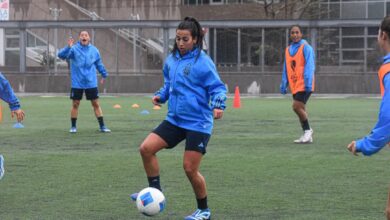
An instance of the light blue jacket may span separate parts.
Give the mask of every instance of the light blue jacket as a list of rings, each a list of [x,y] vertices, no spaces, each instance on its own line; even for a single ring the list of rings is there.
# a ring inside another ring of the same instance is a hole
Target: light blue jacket
[[[83,46],[80,42],[76,42],[78,43],[71,47],[66,47],[60,50],[58,54],[58,57],[65,60],[69,60],[71,65],[71,87],[74,88],[83,89],[94,88],[98,86],[97,82],[97,78],[96,69],[100,72],[103,78],[106,78],[108,74],[101,60],[100,54],[97,48],[90,44]]]
[[[163,67],[164,86],[154,94],[160,97],[160,102],[164,103],[169,100],[168,105],[168,111],[166,120],[177,126],[185,129],[204,133],[211,134],[213,126],[213,108],[225,109],[226,89],[218,74],[215,66],[210,57],[204,52],[197,48],[182,56],[177,52],[168,56]]]
[[[306,44],[305,45],[303,49],[303,52],[305,60],[304,75],[305,91],[311,91],[312,89],[312,83],[314,78],[315,68],[315,54],[313,48],[306,42],[307,41],[303,39],[296,43],[292,43],[289,48],[289,52],[291,56],[294,56],[297,52],[299,48],[302,44]],[[284,61],[282,76],[282,79],[280,87],[280,92],[285,95],[287,91],[288,81],[287,73],[286,68],[286,62]]]
[[[20,109],[20,106],[18,98],[16,97],[12,88],[8,80],[0,73],[0,98],[9,104],[9,107],[11,111],[14,111]]]
[[[361,152],[365,155],[369,156],[377,152],[385,146],[390,142],[390,83],[390,75],[389,73],[384,76],[384,85],[385,89],[383,97],[380,106],[378,120],[375,126],[372,130],[370,134],[363,138],[356,141],[356,151]],[[390,63],[390,53],[384,57],[384,64]]]

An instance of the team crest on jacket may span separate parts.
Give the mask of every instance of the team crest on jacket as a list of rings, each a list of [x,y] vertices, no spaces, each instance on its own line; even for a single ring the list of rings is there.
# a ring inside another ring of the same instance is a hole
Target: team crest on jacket
[[[183,73],[185,76],[188,76],[190,73],[192,65],[190,64],[189,64],[184,68]]]

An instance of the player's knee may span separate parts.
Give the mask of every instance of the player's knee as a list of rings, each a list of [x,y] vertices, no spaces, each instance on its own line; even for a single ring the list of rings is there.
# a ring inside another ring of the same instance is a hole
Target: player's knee
[[[78,109],[79,105],[80,105],[80,101],[73,101],[72,106],[74,109]]]
[[[96,109],[100,107],[98,102],[92,101],[91,103],[94,109],[95,108]]]
[[[183,168],[187,176],[191,176],[197,173],[198,170],[197,167],[192,164],[193,163],[187,162],[185,161],[183,164]]]
[[[153,153],[149,145],[145,143],[142,143],[139,148],[139,151],[142,156],[149,156],[154,154],[154,151]]]

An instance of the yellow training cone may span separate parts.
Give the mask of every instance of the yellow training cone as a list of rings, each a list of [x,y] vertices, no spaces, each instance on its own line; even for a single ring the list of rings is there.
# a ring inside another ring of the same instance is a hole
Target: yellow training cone
[[[112,107],[116,109],[120,109],[122,107],[118,104],[116,104]]]
[[[134,104],[130,107],[134,108],[138,108],[141,107],[137,104]]]
[[[162,108],[160,106],[156,105],[154,105],[153,109],[156,110],[160,110]]]

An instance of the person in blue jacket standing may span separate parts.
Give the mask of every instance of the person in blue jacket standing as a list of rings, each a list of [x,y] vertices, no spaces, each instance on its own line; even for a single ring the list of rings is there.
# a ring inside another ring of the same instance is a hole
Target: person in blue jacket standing
[[[12,118],[16,117],[16,118],[19,123],[23,121],[25,116],[25,114],[23,110],[22,110],[18,99],[14,93],[14,92],[8,80],[4,77],[2,73],[0,71],[0,98],[4,101],[8,103],[11,111],[11,116]],[[3,155],[0,154],[0,178],[1,180],[4,175],[5,171],[4,164],[4,159]]]
[[[299,119],[304,134],[293,142],[298,144],[313,143],[313,129],[310,127],[306,107],[307,101],[314,90],[315,56],[313,48],[308,44],[306,40],[302,39],[303,33],[302,35],[301,27],[297,25],[293,25],[290,29],[290,36],[291,44],[285,49],[285,59],[283,67],[282,80],[281,79],[280,91],[283,95],[287,93],[287,87],[288,85],[293,96],[293,103],[292,107]]]
[[[221,80],[214,64],[210,57],[202,50],[203,32],[199,22],[194,18],[186,17],[178,26],[176,30],[176,38],[173,50],[167,58],[163,67],[164,83],[163,87],[157,91],[152,99],[153,104],[158,105],[162,104],[168,101],[168,112],[164,121],[148,135],[140,146],[140,151],[149,184],[149,186],[161,190],[159,165],[157,160],[156,153],[163,149],[172,149],[182,141],[186,139],[183,161],[183,167],[186,175],[192,186],[197,202],[197,210],[191,215],[185,217],[186,220],[197,219],[210,219],[211,214],[207,202],[207,194],[205,178],[200,173],[199,168],[213,129],[213,120],[222,118],[225,107],[226,93],[226,88],[224,84]],[[138,193],[130,195],[132,199],[136,200]]]
[[[98,49],[90,43],[90,37],[88,31],[81,31],[79,35],[79,40],[75,45],[73,37],[68,39],[68,46],[60,50],[58,54],[59,58],[70,61],[71,69],[70,67],[71,75],[71,89],[70,98],[72,99],[71,120],[71,126],[70,133],[76,133],[77,131],[76,123],[78,115],[78,110],[84,91],[87,100],[90,100],[94,110],[95,115],[99,123],[99,128],[101,132],[112,132],[104,125],[103,114],[99,101],[96,68],[102,76],[101,84],[103,84],[108,74],[102,62]]]
[[[378,120],[375,126],[372,130],[371,133],[364,137],[355,141],[352,141],[347,147],[348,150],[356,156],[360,153],[369,156],[376,153],[380,150],[390,142],[390,73],[390,51],[390,16],[386,16],[383,20],[380,27],[377,39],[380,48],[385,55],[383,59],[383,63],[378,72],[378,74],[382,99],[379,110]],[[387,219],[390,220],[390,189],[389,191],[386,212]]]

